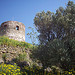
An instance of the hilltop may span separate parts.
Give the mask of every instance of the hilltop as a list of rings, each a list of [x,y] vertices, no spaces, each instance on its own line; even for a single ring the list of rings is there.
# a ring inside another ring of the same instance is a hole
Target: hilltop
[[[31,51],[33,47],[33,45],[26,42],[20,42],[12,39],[8,39],[10,38],[4,36],[0,36],[0,63],[8,63],[12,64],[15,63],[26,62],[26,64],[30,65],[32,60],[31,60],[29,55],[31,54],[30,50]]]

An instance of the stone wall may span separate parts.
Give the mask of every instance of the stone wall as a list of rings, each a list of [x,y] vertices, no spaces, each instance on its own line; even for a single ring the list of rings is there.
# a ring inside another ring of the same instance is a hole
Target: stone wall
[[[20,22],[14,21],[9,21],[2,23],[0,27],[0,36],[7,36],[11,39],[17,40],[20,41],[25,41],[25,25]]]

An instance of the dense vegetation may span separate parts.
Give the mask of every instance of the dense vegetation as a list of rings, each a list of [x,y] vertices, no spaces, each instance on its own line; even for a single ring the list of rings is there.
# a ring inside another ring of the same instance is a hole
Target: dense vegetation
[[[22,71],[19,66],[18,67],[16,63],[13,64],[15,65],[7,64],[1,64],[0,67],[0,75],[62,75],[60,74],[67,75],[71,75],[75,74],[74,71],[74,69],[72,69],[68,71],[61,72],[58,67],[52,66],[50,72],[47,72],[49,71],[45,69],[44,71],[44,69],[37,66],[34,67],[33,65],[33,67],[25,66],[22,68]]]
[[[16,47],[18,46],[21,47],[29,48],[33,48],[33,45],[30,44],[25,42],[21,42],[11,39],[7,38],[9,37],[4,36],[0,36],[0,45],[4,45]]]
[[[40,33],[38,37],[40,42],[40,45],[38,47],[33,53],[35,55],[34,58],[36,58],[40,60],[44,67],[46,67],[54,65],[58,66],[63,69],[68,70],[74,66],[75,64],[75,4],[71,1],[70,0],[66,6],[66,8],[60,7],[58,7],[60,8],[56,10],[56,13],[51,13],[53,12],[47,11],[46,13],[43,11],[39,13],[37,13],[34,19],[34,23],[36,28],[39,33]]]
[[[63,69],[68,70],[73,67],[71,66],[74,66],[75,62],[75,37],[74,39],[70,39],[66,41],[63,41],[56,39],[51,42],[50,42],[45,45],[39,45],[37,49],[34,51],[33,52],[34,58],[40,60],[44,67],[46,66],[47,68],[49,66],[50,67],[54,65],[55,65]]]

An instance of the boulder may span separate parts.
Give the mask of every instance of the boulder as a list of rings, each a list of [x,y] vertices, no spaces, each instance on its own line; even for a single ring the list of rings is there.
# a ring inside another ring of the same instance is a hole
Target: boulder
[[[0,59],[0,64],[3,63],[4,63],[4,61],[1,57]]]

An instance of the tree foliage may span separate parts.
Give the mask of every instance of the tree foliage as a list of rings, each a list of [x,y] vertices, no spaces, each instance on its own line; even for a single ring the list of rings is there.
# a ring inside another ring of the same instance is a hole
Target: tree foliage
[[[75,32],[75,17],[74,19],[75,15],[75,4],[71,1],[69,1],[65,9],[63,7],[59,7],[59,9],[57,9],[55,14],[49,11],[46,12],[46,14],[43,10],[41,13],[37,13],[34,19],[34,23],[38,32],[40,33],[39,37],[40,43],[46,43],[54,39],[61,39],[59,40],[66,38],[73,38],[75,35],[74,36]]]
[[[33,52],[34,58],[36,58],[41,61],[41,62],[43,65],[44,66],[50,66],[55,65],[62,68],[67,70],[75,64],[75,38],[71,39],[68,40],[68,38],[66,41],[62,41],[57,39],[55,39],[52,41],[48,43],[46,44],[48,45],[39,45],[37,49],[34,51]]]
[[[75,64],[75,59],[74,61],[75,53],[75,4],[71,1],[69,1],[66,7],[67,8],[59,7],[60,8],[56,10],[56,13],[51,13],[53,12],[47,11],[46,14],[43,10],[41,13],[37,13],[34,19],[34,23],[38,32],[40,33],[38,37],[40,41],[40,44],[35,52],[33,52],[35,57],[37,57],[43,64],[43,65],[47,66],[52,65],[56,65],[61,67],[65,69],[69,68],[70,66]]]

